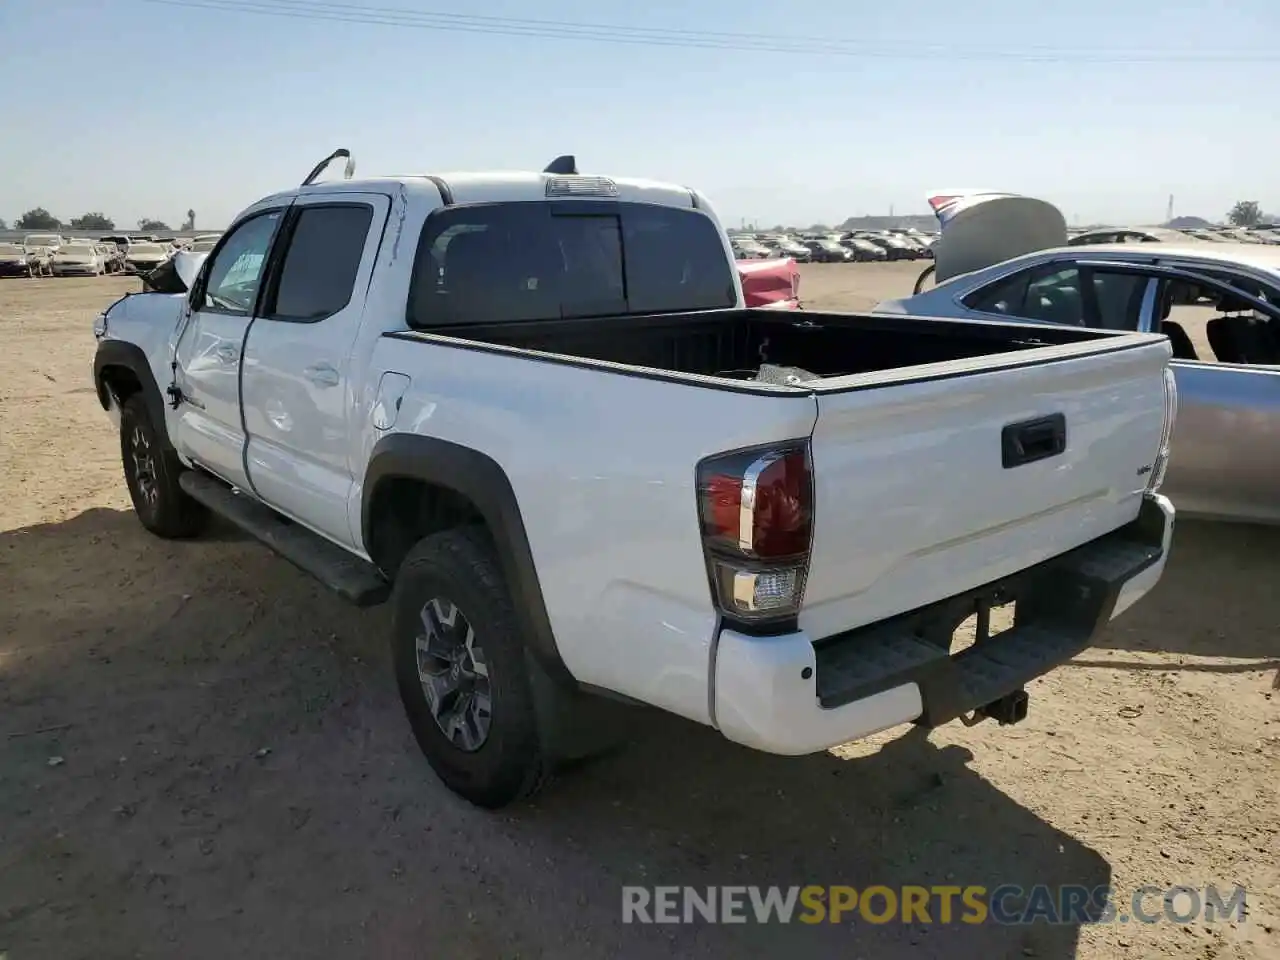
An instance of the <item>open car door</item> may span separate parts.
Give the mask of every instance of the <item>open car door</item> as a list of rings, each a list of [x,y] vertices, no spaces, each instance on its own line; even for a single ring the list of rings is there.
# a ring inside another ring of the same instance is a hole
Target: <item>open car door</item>
[[[927,199],[940,224],[940,235],[933,247],[935,283],[940,282],[1032,252],[1067,245],[1067,227],[1064,215],[1052,203],[1011,193],[973,189],[933,191]]]

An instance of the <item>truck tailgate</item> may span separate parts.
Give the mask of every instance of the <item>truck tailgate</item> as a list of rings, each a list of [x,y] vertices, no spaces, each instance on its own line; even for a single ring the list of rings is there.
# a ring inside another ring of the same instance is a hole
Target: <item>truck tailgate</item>
[[[1160,445],[1165,409],[1165,375],[1171,351],[1163,337],[1132,336],[896,371],[895,375],[826,381],[817,393],[818,416],[812,439],[815,498],[815,531],[800,626],[814,639],[880,620],[1007,576],[1106,534],[1136,518]]]

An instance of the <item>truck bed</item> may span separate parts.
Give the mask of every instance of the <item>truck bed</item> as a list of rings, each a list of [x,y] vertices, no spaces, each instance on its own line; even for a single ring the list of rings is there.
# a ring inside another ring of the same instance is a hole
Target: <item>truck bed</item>
[[[637,507],[637,490],[690,488],[696,461],[720,451],[806,436],[812,458],[815,512],[813,545],[798,626],[815,641],[999,581],[1118,530],[1136,518],[1165,433],[1170,347],[1163,337],[1078,328],[804,311],[784,316],[768,310],[723,310],[682,314],[474,325],[392,334],[378,365],[425,383],[430,410],[400,413],[409,420],[428,415],[437,430],[456,420],[475,444],[478,424],[494,432],[495,449],[507,435],[537,437],[557,463],[574,462],[573,476],[611,478],[609,507],[572,528],[600,525],[618,529],[618,544],[638,536],[622,517],[640,515],[651,525],[663,506]],[[763,364],[806,370],[797,383],[761,378]],[[577,566],[563,584],[566,604],[591,573]],[[575,498],[546,516],[583,516]],[[526,483],[555,486],[542,466]],[[662,536],[684,536],[676,520]],[[542,534],[563,540],[564,526]],[[636,544],[659,534],[647,527]],[[416,352],[399,339],[429,347]],[[680,576],[699,576],[691,565]]]
[[[774,311],[747,309],[655,315],[520,322],[431,329],[419,331],[480,343],[670,372],[748,381],[757,380],[762,364],[795,368],[819,378],[833,378],[1094,341],[1116,335],[1107,332],[1070,327],[925,319],[908,317],[804,311],[783,316]]]

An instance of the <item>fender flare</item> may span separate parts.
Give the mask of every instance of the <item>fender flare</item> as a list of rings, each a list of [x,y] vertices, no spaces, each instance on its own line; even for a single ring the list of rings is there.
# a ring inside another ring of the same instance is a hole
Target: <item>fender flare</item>
[[[545,604],[525,527],[513,488],[503,468],[487,454],[442,439],[408,434],[391,434],[378,441],[372,450],[362,490],[361,532],[366,551],[370,551],[373,520],[372,511],[380,482],[390,479],[414,479],[451,490],[471,501],[484,519],[491,534],[505,578],[512,593],[513,607],[526,624],[526,643],[530,653],[555,682],[574,688],[579,686],[560,656]]]
[[[167,432],[163,395],[156,382],[149,362],[144,351],[135,344],[119,340],[104,340],[99,342],[94,361],[94,380],[97,396],[104,409],[108,409],[113,395],[103,376],[104,370],[109,367],[124,367],[134,374],[141,385],[143,396],[155,430],[168,450],[174,449]]]

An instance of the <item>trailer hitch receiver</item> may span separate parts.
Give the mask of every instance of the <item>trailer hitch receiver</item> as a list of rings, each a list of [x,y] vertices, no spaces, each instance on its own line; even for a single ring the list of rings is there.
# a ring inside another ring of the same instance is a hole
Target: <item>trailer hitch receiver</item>
[[[1009,725],[1019,723],[1027,717],[1029,706],[1029,697],[1025,690],[1019,689],[979,708],[978,714],[995,720],[1001,725]]]

